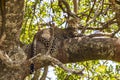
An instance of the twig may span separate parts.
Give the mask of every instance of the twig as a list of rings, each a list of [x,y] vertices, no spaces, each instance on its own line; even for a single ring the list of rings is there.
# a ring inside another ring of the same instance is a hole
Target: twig
[[[98,34],[92,34],[87,36],[91,38],[93,37],[97,37],[106,36],[110,37],[112,35],[110,34],[105,34],[102,33]]]
[[[57,59],[53,57],[52,57],[49,55],[41,55],[39,54],[35,56],[32,58],[28,60],[31,62],[32,62],[36,59],[39,58],[40,61],[50,61],[50,62],[55,64],[56,65],[57,65],[66,71],[66,72],[76,74],[81,74],[82,76],[82,71],[85,69],[79,70],[74,70],[70,68],[68,68],[65,66],[64,65],[64,64]]]
[[[84,33],[88,25],[95,21],[96,19],[100,14],[102,10],[99,12],[100,9],[102,5],[103,0],[102,0],[95,13],[94,17],[86,23],[85,27],[82,29],[81,33]]]
[[[45,65],[44,70],[42,77],[41,76],[40,80],[45,80],[48,72],[48,66],[46,66]]]
[[[58,4],[60,8],[61,8],[63,12],[67,13],[69,17],[70,16],[76,18],[78,17],[73,13],[71,12],[69,4],[65,1],[67,0],[58,0]],[[65,8],[61,5],[63,4],[64,4],[66,8],[66,11]]]
[[[0,47],[4,41],[6,37],[6,36],[5,32],[4,32],[0,39]]]
[[[68,68],[65,66],[64,65],[64,64],[55,58],[51,57],[52,56],[47,56],[47,60],[51,61],[52,62],[56,65],[57,65],[69,73],[78,74],[82,74],[82,71],[85,69],[79,70],[74,70],[70,68]]]
[[[34,76],[31,80],[38,80],[41,72],[39,68],[38,70],[35,71]]]
[[[86,23],[88,21],[92,12],[96,2],[96,0],[94,0],[94,3],[92,7],[86,20]]]

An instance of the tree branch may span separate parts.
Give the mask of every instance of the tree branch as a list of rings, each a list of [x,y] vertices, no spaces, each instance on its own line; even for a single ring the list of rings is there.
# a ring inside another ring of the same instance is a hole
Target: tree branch
[[[48,71],[48,66],[45,66],[44,69],[44,71],[41,78],[39,79],[42,80],[46,80],[47,75]]]

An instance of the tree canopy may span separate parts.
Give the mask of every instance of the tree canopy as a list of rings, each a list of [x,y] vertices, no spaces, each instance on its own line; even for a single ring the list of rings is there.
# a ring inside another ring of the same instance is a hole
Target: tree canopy
[[[48,68],[54,67],[53,71],[56,76],[57,80],[120,80],[120,63],[119,65],[120,57],[120,38],[119,40],[120,34],[120,1],[118,0],[18,0],[0,0],[0,67],[0,80],[24,80],[22,79],[29,80],[44,80],[48,79],[53,80],[48,73],[50,69]],[[31,72],[32,70],[32,74],[30,74]]]

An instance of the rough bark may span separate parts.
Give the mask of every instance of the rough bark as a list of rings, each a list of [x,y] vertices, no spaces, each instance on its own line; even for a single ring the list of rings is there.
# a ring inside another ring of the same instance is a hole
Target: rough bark
[[[65,63],[69,63],[78,62],[92,60],[110,60],[119,62],[120,60],[119,55],[120,57],[120,39],[114,38],[97,38],[81,37],[78,37],[74,38],[67,39],[60,41],[57,43],[55,43],[59,45],[56,47],[60,47],[55,49],[57,49],[55,53],[57,55],[53,56],[62,62]],[[46,59],[42,59],[45,57],[40,56],[42,57],[39,57],[35,59],[33,59],[34,64],[35,66],[35,70],[36,70],[46,65],[49,65],[50,62],[45,58]],[[26,69],[23,71],[28,72],[28,73],[24,74],[27,75],[29,74],[29,70],[29,66],[23,65]]]
[[[15,54],[17,51],[17,49],[19,45],[19,39],[20,29],[22,25],[23,15],[24,0],[0,0],[0,8],[1,6],[0,11],[0,50],[2,53],[3,54],[8,54],[10,56],[14,54],[14,51],[16,51]],[[8,67],[1,61],[0,62],[0,80],[18,80],[22,78],[21,74],[22,75],[19,71],[16,70],[18,69],[12,69]]]

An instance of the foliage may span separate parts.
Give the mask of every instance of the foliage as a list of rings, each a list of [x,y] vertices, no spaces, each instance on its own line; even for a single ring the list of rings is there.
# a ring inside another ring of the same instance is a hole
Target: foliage
[[[24,21],[21,36],[20,40],[24,43],[28,43],[32,42],[33,37],[36,32],[40,29],[42,29],[50,27],[49,24],[49,22],[54,22],[57,27],[61,28],[65,28],[66,26],[66,16],[68,16],[68,14],[62,11],[58,4],[58,0],[26,0],[25,3],[25,10]],[[81,31],[83,30],[81,29],[87,26],[85,33],[86,34],[90,34],[97,30],[99,30],[106,33],[114,33],[112,34],[113,36],[117,35],[118,38],[119,36],[119,32],[116,32],[119,28],[117,24],[114,19],[115,15],[115,13],[111,8],[109,5],[109,1],[107,0],[79,0],[78,3],[79,7],[78,8],[78,12],[77,16],[79,16],[80,20],[80,25],[83,25],[80,27]],[[63,70],[57,67],[56,69],[55,67],[55,73],[57,76],[57,80],[97,80],[116,80],[120,79],[120,67],[119,63],[108,61],[95,60],[93,61],[86,61],[78,63],[66,64],[67,67],[70,67],[76,69],[83,69],[84,67],[83,75],[78,75],[67,73]],[[75,13],[73,11],[73,5],[72,0],[65,0],[69,3],[71,11],[71,12]],[[114,34],[115,31],[117,34]],[[63,7],[65,8],[65,4]],[[89,21],[94,20],[91,22]]]
[[[120,71],[118,70],[120,67],[120,65],[117,63],[110,61],[109,61],[101,60],[103,61],[99,60],[100,61],[96,60],[94,61],[86,61],[78,63],[68,64],[66,64],[67,67],[71,67],[75,69],[80,69],[84,68],[83,74],[81,75],[82,74],[78,75],[75,75],[64,72],[62,69],[58,68],[55,69],[56,75],[58,75],[57,78],[57,80],[80,80],[78,79],[83,80],[119,80],[120,78]]]

